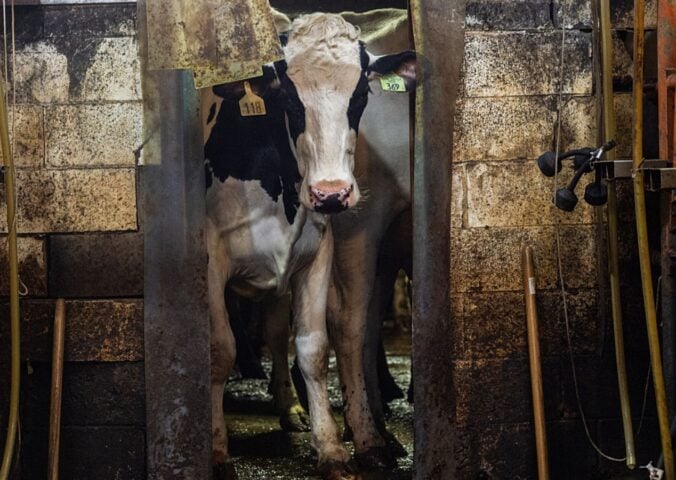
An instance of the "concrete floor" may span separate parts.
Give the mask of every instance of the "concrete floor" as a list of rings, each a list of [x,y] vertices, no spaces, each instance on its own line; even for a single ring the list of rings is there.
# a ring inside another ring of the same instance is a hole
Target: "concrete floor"
[[[316,456],[310,444],[310,433],[287,433],[281,430],[278,418],[273,412],[271,395],[267,393],[267,380],[231,379],[226,386],[225,395],[226,421],[229,429],[230,451],[234,458],[240,480],[313,480],[321,478],[316,475]],[[388,422],[388,428],[409,452],[407,457],[399,459],[398,467],[395,471],[362,473],[363,480],[407,480],[412,478],[413,427],[413,408],[405,399],[393,401],[390,405],[392,414]],[[390,369],[397,383],[405,393],[410,381],[410,348],[406,334],[390,337],[386,345]],[[342,429],[341,397],[335,359],[332,355],[330,361],[329,392],[337,423]],[[269,360],[264,360],[264,367],[269,374],[271,366]],[[352,450],[352,445],[348,443],[348,448]]]

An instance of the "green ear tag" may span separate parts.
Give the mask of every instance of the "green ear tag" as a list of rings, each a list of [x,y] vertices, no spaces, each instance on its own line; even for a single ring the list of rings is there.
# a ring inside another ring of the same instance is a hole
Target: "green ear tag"
[[[404,78],[394,73],[390,73],[380,78],[380,82],[382,90],[391,92],[406,93],[406,84]]]

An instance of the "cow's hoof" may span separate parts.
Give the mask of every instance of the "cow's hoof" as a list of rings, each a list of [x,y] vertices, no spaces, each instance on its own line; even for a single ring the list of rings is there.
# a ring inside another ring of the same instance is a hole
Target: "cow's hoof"
[[[408,456],[408,451],[406,449],[398,440],[395,435],[387,431],[384,431],[383,436],[390,453],[392,455],[396,458],[400,458]]]
[[[355,468],[350,465],[343,462],[334,461],[332,462],[328,462],[320,465],[319,470],[321,476],[323,480],[359,480],[362,478],[356,472]]]
[[[359,465],[361,467],[365,469],[391,469],[397,466],[396,458],[393,456],[388,447],[373,447],[363,452],[355,454],[355,459]]]
[[[280,425],[283,430],[289,432],[310,432],[310,417],[300,405],[295,405],[289,409],[280,416]]]
[[[213,472],[213,480],[239,480],[237,475],[234,464],[231,462],[227,462],[225,463],[218,463],[213,465],[212,474]]]

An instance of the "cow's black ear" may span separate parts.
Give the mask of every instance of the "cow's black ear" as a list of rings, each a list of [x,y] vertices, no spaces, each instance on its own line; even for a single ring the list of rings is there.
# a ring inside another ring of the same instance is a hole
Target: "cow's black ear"
[[[384,75],[391,73],[395,73],[403,78],[406,82],[408,90],[414,89],[416,84],[416,51],[409,50],[394,54],[372,57],[368,67],[368,72],[370,77],[374,77]]]

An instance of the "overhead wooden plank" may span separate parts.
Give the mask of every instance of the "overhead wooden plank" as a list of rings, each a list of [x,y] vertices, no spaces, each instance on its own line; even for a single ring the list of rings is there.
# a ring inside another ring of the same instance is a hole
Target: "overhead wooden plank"
[[[455,105],[464,48],[464,21],[466,0],[411,0],[411,10],[415,44],[418,55],[418,88],[416,94],[415,150],[413,190],[414,241],[413,276],[413,377],[415,384],[415,478],[419,480],[428,479],[455,479],[456,464],[454,454],[456,442],[455,421],[455,390],[453,382],[452,343],[451,313],[450,296],[450,240],[451,168]]]

